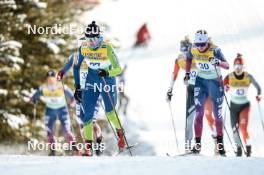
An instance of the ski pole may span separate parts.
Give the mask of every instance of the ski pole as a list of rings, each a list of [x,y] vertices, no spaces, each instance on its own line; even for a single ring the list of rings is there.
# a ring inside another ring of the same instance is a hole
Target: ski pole
[[[238,130],[238,127],[235,127],[235,131],[237,132],[239,140],[241,144],[242,150],[243,148],[244,153],[246,153],[245,149],[243,145],[243,143]],[[231,108],[229,103],[228,102],[227,97],[224,91],[224,90],[223,88],[223,92],[226,103],[230,113],[231,113]],[[217,65],[214,65],[215,71],[216,73],[220,84],[222,83],[221,78],[221,77],[218,73],[216,66]],[[232,123],[234,123],[233,120],[232,116],[230,116]],[[224,125],[224,131],[225,129],[226,133],[228,133],[225,127]],[[229,138],[229,134],[227,134],[228,136]]]
[[[261,122],[263,130],[264,132],[264,125],[263,116],[261,110],[260,103],[258,101],[258,107],[259,115]]]
[[[35,136],[36,124],[36,118],[37,106],[37,102],[33,104],[33,134],[32,132],[33,138]]]
[[[176,135],[176,131],[174,119],[171,106],[170,102],[168,102],[171,116],[173,129],[174,133],[174,135],[176,143],[178,153],[180,153],[179,149],[178,140]]]
[[[111,96],[109,91],[107,91],[107,94],[111,104],[112,108],[114,111],[116,115],[118,122],[121,127],[122,131],[124,135],[124,138],[128,148],[130,155],[131,156],[133,156],[129,145],[125,134],[124,130],[122,126],[119,118],[114,105],[113,100]],[[104,85],[105,86],[106,86],[106,82],[104,77],[101,77],[103,81]]]

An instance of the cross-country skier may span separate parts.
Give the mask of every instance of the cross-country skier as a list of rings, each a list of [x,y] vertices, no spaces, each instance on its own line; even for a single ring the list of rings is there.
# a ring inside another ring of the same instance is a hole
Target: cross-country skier
[[[134,47],[145,46],[147,45],[147,43],[151,38],[147,25],[147,23],[144,23],[140,28],[137,33],[137,34],[136,38],[137,36],[136,44],[135,42]]]
[[[185,54],[189,51],[192,45],[192,43],[189,37],[189,36],[186,35],[183,40],[180,41],[180,51]]]
[[[73,93],[67,86],[64,86],[64,90],[61,83],[57,82],[56,78],[56,74],[55,71],[51,70],[47,72],[47,82],[38,89],[34,94],[31,99],[31,102],[35,104],[39,99],[41,97],[43,97],[43,99],[46,105],[45,114],[45,123],[47,131],[48,141],[50,145],[50,156],[54,156],[56,152],[55,147],[55,142],[54,129],[55,123],[58,117],[61,123],[62,128],[66,139],[70,144],[72,144],[73,151],[77,151],[77,148],[75,146],[76,142],[72,132],[71,129],[71,125],[69,113],[67,106],[67,102],[65,98],[65,95],[70,98],[71,102],[70,106],[74,106],[75,102],[74,98]]]
[[[116,81],[115,76],[118,76],[122,71],[119,65],[118,60],[113,48],[110,43],[106,43],[100,31],[99,26],[96,25],[95,20],[92,23],[88,25],[85,35],[87,42],[83,43],[78,52],[78,57],[77,63],[74,67],[74,77],[76,89],[75,92],[75,98],[78,102],[82,102],[84,110],[84,136],[87,147],[86,146],[87,155],[92,156],[92,151],[93,131],[92,120],[96,103],[100,94],[102,96],[104,103],[107,117],[115,127],[118,137],[118,146],[120,150],[124,149],[126,144],[125,143],[124,133],[121,127],[118,117],[114,108],[116,104],[117,96],[116,85]],[[82,64],[87,64],[88,69],[88,73],[86,77],[85,86],[85,90],[83,91],[81,90],[80,81],[80,71]]]
[[[228,69],[229,65],[226,60],[220,48],[211,43],[205,30],[200,30],[195,33],[194,44],[190,50],[186,55],[187,59],[186,69],[186,73],[184,79],[185,82],[190,80],[191,74],[191,69],[192,61],[194,60],[197,70],[197,76],[195,80],[194,95],[195,106],[196,114],[194,127],[195,131],[195,147],[191,150],[195,153],[200,153],[201,147],[201,140],[203,124],[204,108],[205,103],[207,98],[210,96],[212,101],[213,111],[215,119],[216,130],[217,136],[217,142],[218,150],[220,155],[225,155],[223,140],[223,122],[222,111],[224,92],[223,81],[221,75],[220,68]]]
[[[193,62],[190,75],[190,79],[188,82],[187,90],[186,111],[186,118],[185,139],[185,151],[188,152],[191,150],[191,142],[193,138],[193,122],[195,114],[194,93],[194,89],[195,79],[197,74],[197,70],[195,65]],[[178,76],[179,70],[181,69],[185,70],[186,62],[186,58],[185,54],[179,54],[178,58],[175,61],[174,70],[171,79],[171,81],[169,89],[167,93],[167,101],[171,101],[173,89],[173,87]],[[206,117],[211,130],[212,130],[212,137],[215,138],[215,130],[214,119],[212,115],[212,111],[211,102],[210,98],[208,97],[205,104],[205,115]]]
[[[234,71],[227,75],[224,80],[225,89],[229,91],[231,99],[231,106],[230,104],[231,112],[231,122],[234,138],[237,148],[236,156],[242,156],[242,145],[238,131],[242,133],[244,143],[246,146],[246,156],[251,156],[251,146],[250,137],[247,129],[249,120],[250,102],[247,97],[247,92],[250,85],[253,84],[257,90],[256,100],[259,101],[261,100],[261,89],[259,85],[253,76],[244,70],[244,60],[241,54],[237,54],[237,56],[234,61]]]
[[[100,104],[102,100],[103,99],[99,98],[96,105],[93,118],[93,123],[94,137],[98,146],[95,148],[99,148],[100,145],[102,141],[102,134],[101,129],[97,122],[98,112],[99,112]],[[67,73],[73,65],[77,63],[77,57],[78,53],[74,53],[70,55],[67,62],[64,66],[58,73],[57,78],[59,81],[63,79],[63,78]],[[81,103],[77,102],[76,105],[76,111],[77,121],[79,125],[80,128],[82,129],[84,125],[84,114],[83,107]],[[80,85],[82,90],[84,90],[86,77],[88,72],[88,68],[86,64],[82,64],[81,68],[80,69]],[[96,149],[96,155],[100,156],[99,155],[103,152],[99,150],[101,149]],[[82,135],[84,134],[80,133],[82,137],[84,136]]]

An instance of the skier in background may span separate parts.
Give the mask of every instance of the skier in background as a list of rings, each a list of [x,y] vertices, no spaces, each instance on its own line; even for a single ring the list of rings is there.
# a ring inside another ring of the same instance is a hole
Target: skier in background
[[[259,85],[256,81],[253,76],[244,70],[244,60],[241,54],[237,54],[237,56],[234,61],[234,71],[230,73],[225,77],[224,82],[225,89],[230,92],[231,102],[230,106],[231,110],[231,124],[233,132],[234,138],[237,148],[236,154],[238,157],[242,156],[242,145],[239,134],[239,130],[242,134],[244,143],[246,146],[246,155],[247,157],[251,156],[251,146],[250,137],[248,131],[249,114],[250,108],[250,102],[247,97],[247,92],[250,85],[253,84],[257,90],[256,100],[259,101],[261,100],[261,89]]]
[[[135,42],[134,47],[145,46],[147,46],[148,42],[151,38],[147,25],[147,23],[144,23],[140,28],[137,33],[137,34],[136,38],[137,36],[136,44]]]
[[[204,108],[205,103],[207,98],[210,96],[212,101],[213,107],[213,113],[214,113],[217,137],[216,137],[219,155],[225,155],[224,145],[223,140],[223,123],[222,110],[224,95],[224,90],[223,81],[221,75],[220,68],[229,69],[229,65],[226,60],[219,47],[218,47],[211,43],[205,30],[200,30],[195,33],[194,44],[191,48],[186,55],[187,58],[186,69],[184,80],[187,84],[190,79],[191,75],[191,66],[194,59],[197,70],[197,75],[195,81],[194,94],[195,108],[196,112],[194,128],[195,128],[195,145],[192,149],[193,153],[200,153],[201,147],[201,140],[203,124]]]
[[[102,103],[102,98],[99,98],[95,107],[93,119],[93,127],[94,137],[96,141],[97,145],[96,149],[95,151],[97,156],[101,155],[102,154],[102,150],[98,148],[102,142],[102,134],[101,129],[98,123],[97,124],[97,119],[100,106],[101,101]],[[73,65],[77,63],[77,57],[78,53],[75,52],[69,56],[67,63],[64,66],[58,73],[57,78],[58,82],[59,80],[60,82],[67,73],[73,66]],[[77,121],[81,130],[83,129],[84,123],[84,112],[82,103],[76,102],[76,111]],[[84,90],[86,77],[88,72],[88,68],[86,64],[84,63],[83,63],[80,69],[80,85],[82,90]],[[82,138],[83,140],[84,138],[83,137],[82,130],[80,133]]]
[[[113,125],[116,130],[118,138],[118,146],[120,151],[124,150],[126,145],[124,136],[124,132],[122,128],[115,110],[116,101],[117,101],[116,81],[115,77],[119,75],[122,71],[119,65],[117,57],[113,48],[111,44],[105,42],[103,37],[101,34],[99,26],[94,21],[88,25],[85,35],[87,42],[82,44],[78,51],[77,63],[74,67],[74,79],[76,88],[74,93],[75,98],[78,102],[83,104],[84,112],[84,126],[83,131],[84,137],[86,144],[86,156],[92,156],[93,150],[92,151],[93,134],[92,117],[93,119],[94,111],[95,107],[98,100],[99,95],[103,95],[102,96],[104,103],[106,114],[109,120]],[[88,73],[86,77],[85,86],[85,91],[82,90],[80,84],[80,71],[82,63],[87,64],[88,69]],[[103,87],[101,90],[97,87],[101,86]],[[110,90],[104,88],[108,86]]]
[[[192,45],[192,43],[188,35],[186,35],[183,40],[180,41],[180,51],[185,54],[189,51]]]
[[[197,70],[194,63],[193,62],[190,75],[190,79],[188,82],[187,90],[186,109],[186,118],[185,139],[185,153],[190,152],[191,148],[191,142],[193,138],[193,123],[195,115],[194,93],[194,89],[195,79],[197,74]],[[175,61],[174,70],[172,74],[171,81],[169,89],[167,93],[167,101],[171,101],[172,95],[173,97],[172,91],[173,93],[173,87],[178,76],[179,70],[181,69],[185,70],[186,62],[186,56],[183,54],[179,54],[178,58]],[[208,97],[205,103],[205,115],[208,122],[209,126],[212,131],[212,136],[214,140],[216,137],[215,129],[214,118],[212,115],[212,106],[210,98]]]
[[[71,151],[76,152],[77,150],[76,146],[75,148],[76,142],[74,136],[71,130],[71,125],[69,113],[67,106],[67,102],[65,98],[65,95],[70,98],[71,103],[70,104],[71,107],[74,107],[75,103],[74,97],[72,91],[66,86],[63,87],[61,83],[58,83],[56,79],[56,75],[55,71],[51,70],[47,72],[47,82],[38,89],[34,94],[31,99],[32,103],[36,104],[40,97],[43,97],[43,99],[46,105],[45,114],[45,124],[47,131],[48,140],[50,147],[50,151],[49,155],[51,156],[55,156],[56,152],[55,144],[54,127],[56,121],[58,116],[61,123],[65,138],[72,146],[73,150]]]
[[[120,86],[119,89],[119,97],[118,95],[119,102],[118,111],[120,111],[123,107],[123,114],[126,115],[127,113],[127,108],[129,104],[129,97],[125,94],[125,90],[124,90],[126,79],[125,80],[125,75],[127,67],[127,65],[125,65],[123,69],[121,74],[118,77]]]

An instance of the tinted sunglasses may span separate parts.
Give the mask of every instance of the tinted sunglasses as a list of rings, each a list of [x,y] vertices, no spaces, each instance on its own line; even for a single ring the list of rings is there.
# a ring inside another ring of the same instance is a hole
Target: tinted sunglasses
[[[198,47],[205,47],[207,43],[195,43],[195,46]]]

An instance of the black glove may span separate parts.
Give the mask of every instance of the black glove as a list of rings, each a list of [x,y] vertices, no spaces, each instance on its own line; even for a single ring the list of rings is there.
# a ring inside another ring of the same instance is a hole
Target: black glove
[[[188,81],[190,80],[190,74],[191,73],[187,72],[185,74],[184,80],[184,84],[187,85],[188,85]]]
[[[80,103],[82,102],[82,91],[80,87],[80,85],[76,85],[75,92],[74,93],[74,97],[77,102]]]
[[[104,77],[109,76],[109,74],[106,70],[102,69],[98,69],[98,74],[100,77]]]
[[[172,90],[170,87],[167,93],[167,101],[171,101],[172,95],[173,97]]]

